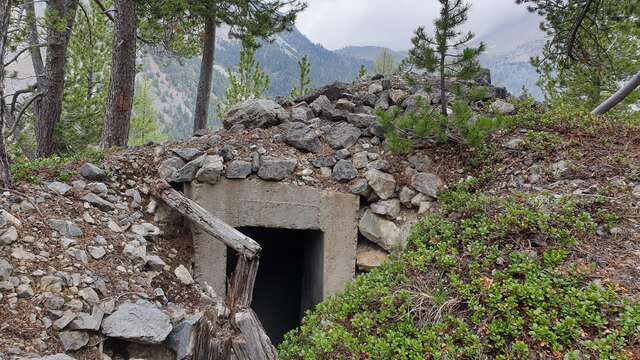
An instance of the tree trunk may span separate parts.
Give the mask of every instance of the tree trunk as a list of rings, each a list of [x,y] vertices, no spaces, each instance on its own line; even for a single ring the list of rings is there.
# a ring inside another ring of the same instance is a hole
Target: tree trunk
[[[447,104],[446,89],[445,66],[445,54],[441,54],[440,67],[440,93],[441,99],[440,97],[441,113],[446,116],[447,116]]]
[[[64,90],[64,79],[67,50],[70,37],[75,19],[75,15],[79,0],[49,0],[46,11],[66,19],[66,25],[63,32],[53,26],[47,30],[47,42],[46,63],[44,71],[46,80],[41,90],[43,97],[40,104],[39,115],[36,128],[37,148],[37,155],[41,157],[53,155],[55,148],[53,136],[56,125],[61,115]]]
[[[203,52],[200,71],[200,75],[198,87],[193,129],[194,133],[199,130],[207,129],[208,112],[209,108],[212,83],[215,50],[216,28],[215,19],[211,17],[206,20],[203,41]]]
[[[592,111],[592,115],[600,115],[604,114],[626,98],[633,90],[640,86],[640,71],[635,75],[634,75],[630,81],[609,98]]]
[[[32,64],[36,78],[37,90],[41,94],[45,87],[46,79],[45,72],[45,68],[41,52],[41,48],[39,47],[40,41],[38,34],[35,9],[35,1],[25,1],[24,5],[26,10],[27,20],[28,42],[31,47],[30,52]],[[33,105],[35,118],[39,119],[39,117],[41,106],[40,107],[41,100],[37,99]]]
[[[4,101],[4,60],[6,49],[6,45],[8,34],[8,29],[10,20],[12,0],[0,0],[0,99],[2,99],[0,106],[0,180],[5,188],[11,186],[11,178],[8,159],[4,141],[4,115],[5,110]]]
[[[103,128],[101,146],[106,149],[116,146],[126,147],[128,140],[131,114],[134,96],[136,48],[136,38],[137,20],[134,0],[115,0],[116,20],[112,49],[112,66],[110,83]]]

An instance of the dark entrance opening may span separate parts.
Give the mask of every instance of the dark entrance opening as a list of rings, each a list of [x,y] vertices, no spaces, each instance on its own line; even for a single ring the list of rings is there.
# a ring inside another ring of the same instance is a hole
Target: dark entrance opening
[[[313,230],[297,230],[251,227],[242,227],[237,229],[258,242],[262,248],[259,267],[254,289],[252,308],[257,314],[271,340],[275,344],[282,342],[284,334],[299,325],[305,311],[313,307],[322,300],[323,249],[322,232]],[[237,255],[229,250],[227,258],[227,277],[231,275],[237,262]]]

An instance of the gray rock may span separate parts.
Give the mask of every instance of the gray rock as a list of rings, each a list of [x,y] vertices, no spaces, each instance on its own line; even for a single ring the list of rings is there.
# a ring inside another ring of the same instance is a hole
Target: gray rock
[[[83,231],[77,226],[76,226],[74,222],[66,220],[50,219],[49,218],[48,222],[51,227],[58,232],[61,236],[68,237],[78,237],[83,235]]]
[[[4,231],[0,237],[0,245],[9,245],[16,241],[18,238],[18,233],[15,227],[11,225],[11,227]]]
[[[225,177],[229,179],[244,179],[248,177],[252,172],[252,163],[247,161],[239,160],[234,160],[228,164],[226,168]]]
[[[350,192],[356,195],[364,196],[364,197],[368,196],[371,192],[371,189],[366,179],[360,179],[350,188]]]
[[[427,106],[431,103],[431,98],[429,94],[422,92],[418,92],[406,98],[402,103],[401,107],[405,109],[406,111],[411,112],[418,110],[422,107]]]
[[[417,192],[409,187],[406,186],[401,189],[399,196],[399,199],[402,205],[403,205],[408,208],[410,208],[414,205],[410,201],[416,196]]]
[[[366,245],[358,244],[356,255],[356,265],[360,271],[369,271],[380,266],[385,262],[386,262],[389,256],[388,253],[381,249],[372,245]]]
[[[335,157],[336,159],[340,160],[349,158],[351,156],[351,152],[347,149],[341,149],[337,151],[336,150]]]
[[[314,113],[311,109],[307,103],[303,102],[295,105],[291,108],[291,120],[295,122],[302,122],[304,123],[310,120],[314,117]]]
[[[176,171],[174,176],[170,180],[170,182],[180,183],[191,182],[194,178],[196,174],[203,164],[207,156],[203,155],[191,161]]]
[[[86,330],[97,331],[99,330],[104,316],[104,312],[100,308],[99,306],[94,306],[93,309],[92,314],[84,313],[79,313],[75,318],[68,326],[69,329],[76,330]]]
[[[186,163],[180,158],[175,156],[164,160],[160,164],[158,168],[158,173],[161,178],[165,180],[170,181],[174,177],[177,170],[183,167]]]
[[[331,129],[325,135],[326,140],[333,149],[337,149],[348,148],[355,144],[359,138],[362,134],[361,130],[354,126],[346,122],[340,122],[331,127]]]
[[[108,180],[105,171],[95,165],[88,163],[84,163],[79,170],[81,176],[88,180],[93,181],[104,181]]]
[[[389,96],[387,92],[383,92],[376,103],[374,107],[376,110],[380,109],[384,110],[388,110],[390,106],[389,101]]]
[[[89,246],[88,245],[87,250],[92,258],[98,260],[105,256],[106,254],[106,250],[101,246]]]
[[[246,128],[266,128],[280,124],[288,120],[290,116],[285,109],[277,103],[271,100],[261,99],[250,99],[235,105],[226,113],[223,123],[225,128],[229,129],[233,126],[238,124],[242,125]]]
[[[29,298],[33,296],[34,295],[34,291],[33,290],[29,284],[20,284],[16,289],[17,296],[20,298]]]
[[[176,353],[176,360],[181,360],[192,355],[194,349],[196,332],[197,326],[200,321],[202,316],[200,314],[196,314],[176,325],[165,341],[166,345]]]
[[[357,153],[353,155],[353,159],[352,160],[354,165],[356,169],[362,169],[366,167],[369,161],[368,154],[366,151],[362,151]]]
[[[640,199],[640,185],[638,185],[634,187],[632,191],[632,196],[636,198],[636,199]]]
[[[84,347],[88,344],[89,338],[89,333],[82,331],[65,331],[58,334],[58,335],[61,342],[65,351],[75,351],[80,349]]]
[[[428,172],[432,171],[433,167],[433,162],[430,157],[426,154],[422,153],[418,153],[413,155],[408,158],[408,160],[412,167],[419,172]]]
[[[322,156],[317,159],[312,161],[313,166],[318,168],[327,167],[333,167],[336,163],[336,159],[332,156]]]
[[[310,107],[316,116],[320,116],[324,113],[331,112],[335,109],[333,105],[329,99],[326,96],[322,95],[318,97],[310,104]]]
[[[127,243],[124,248],[123,253],[128,256],[135,260],[146,261],[146,245],[142,244],[139,242],[134,240]]]
[[[60,195],[64,195],[69,192],[72,188],[72,187],[64,183],[55,181],[47,184],[47,188],[55,192]]]
[[[96,194],[107,194],[108,190],[108,189],[107,185],[101,182],[92,182],[87,185],[87,189],[92,192]]]
[[[280,181],[286,178],[292,174],[297,164],[297,159],[293,158],[286,158],[284,159],[268,157],[262,158],[260,167],[257,176],[264,180],[273,181]]]
[[[289,129],[285,137],[285,143],[298,149],[304,151],[315,153],[319,152],[320,148],[320,141],[319,137],[314,129],[310,127],[300,123],[294,123]]]
[[[116,311],[102,322],[102,333],[109,337],[118,338],[141,343],[152,344],[158,344],[164,341],[172,330],[172,327],[168,316],[158,309],[149,305],[125,303],[118,307]]]
[[[98,294],[93,289],[89,287],[85,287],[85,288],[79,290],[78,295],[84,300],[88,303],[94,305],[99,303],[100,301]]]
[[[323,96],[327,97],[331,101],[335,101],[343,97],[349,93],[350,89],[349,85],[344,83],[338,82],[334,82],[333,84],[326,85],[319,89],[311,93],[295,100],[299,102],[303,101],[309,103],[315,101],[318,97]]]
[[[362,235],[369,240],[377,244],[387,251],[392,251],[397,249],[400,247],[402,239],[400,229],[396,226],[394,222],[387,220],[382,217],[375,214],[371,211],[367,210],[359,222],[359,230]]]
[[[371,169],[366,172],[365,176],[368,182],[371,187],[380,198],[380,199],[385,200],[393,197],[395,191],[396,183],[395,179],[392,174],[384,173],[375,169]]]
[[[494,101],[491,105],[491,110],[497,113],[502,114],[510,114],[514,113],[516,109],[515,106],[503,100],[499,99]]]
[[[347,122],[357,127],[362,129],[366,129],[372,125],[377,123],[377,116],[368,114],[360,113],[349,113],[346,118],[347,118]]]
[[[202,182],[210,184],[216,184],[219,180],[220,176],[224,169],[223,158],[219,155],[215,155],[211,156],[206,156],[202,166],[198,171],[195,176],[196,180]]]
[[[114,204],[93,193],[90,193],[81,198],[83,199],[82,200],[104,211],[109,211],[114,209]]]
[[[192,275],[190,273],[187,268],[182,265],[179,265],[174,271],[174,273],[178,279],[182,284],[189,285],[193,284],[194,282]]]
[[[391,169],[391,165],[388,161],[384,160],[376,160],[367,164],[367,169],[373,169],[383,171],[387,171]]]
[[[353,112],[355,109],[356,105],[352,102],[347,99],[342,99],[338,100],[335,105],[336,109],[343,110],[349,112]]]
[[[371,94],[376,94],[382,92],[384,89],[382,85],[378,83],[373,83],[369,85],[368,89],[368,93]]]
[[[194,148],[177,148],[179,149],[174,149],[173,152],[175,154],[185,161],[188,162],[204,154],[205,153],[201,150]]]
[[[341,182],[345,181],[349,181],[357,177],[358,173],[352,162],[348,160],[339,160],[333,169],[332,175],[334,180]]]
[[[12,273],[13,269],[12,265],[9,262],[2,258],[0,258],[0,281],[5,281],[9,279]]]
[[[219,150],[218,154],[223,157],[224,161],[230,161],[234,159],[236,150],[235,150],[234,146],[228,143],[227,143]]]
[[[401,204],[399,199],[389,199],[387,200],[383,200],[376,203],[370,205],[370,208],[373,213],[384,216],[390,219],[396,219],[400,214],[400,204]]]
[[[394,89],[389,92],[389,97],[392,103],[397,105],[401,105],[407,98],[409,94],[403,90],[398,89]]]
[[[146,258],[146,264],[151,270],[156,271],[162,271],[166,265],[166,264],[159,256],[155,255],[151,255]]]
[[[436,198],[444,186],[443,182],[437,175],[430,173],[419,173],[414,175],[412,179],[412,185],[415,189],[421,193],[426,195],[432,198]]]

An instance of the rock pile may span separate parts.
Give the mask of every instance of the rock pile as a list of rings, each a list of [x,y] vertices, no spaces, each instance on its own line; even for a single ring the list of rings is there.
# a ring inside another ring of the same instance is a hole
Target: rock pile
[[[426,104],[436,103],[438,95],[407,85],[400,77],[361,81],[350,85],[335,83],[295,101],[250,100],[236,105],[224,120],[225,129],[176,143],[155,144],[110,155],[103,165],[83,164],[78,170],[79,176],[68,182],[52,180],[41,185],[24,185],[17,191],[0,194],[0,332],[14,334],[0,338],[0,359],[66,359],[65,355],[39,357],[35,354],[70,353],[121,359],[126,352],[129,358],[150,359],[181,359],[189,357],[193,331],[207,296],[192,279],[189,230],[182,228],[181,219],[153,199],[149,185],[159,177],[177,186],[192,182],[216,183],[221,179],[279,181],[351,193],[361,198],[357,268],[367,271],[381,264],[390,253],[402,247],[410,227],[422,215],[437,206],[435,202],[451,174],[441,168],[438,156],[420,151],[404,156],[391,155],[385,148],[385,138],[373,111],[395,107],[407,112],[413,110],[420,99]],[[505,101],[497,100],[492,108],[497,113],[512,111]],[[489,96],[504,94],[501,90],[490,87]]]

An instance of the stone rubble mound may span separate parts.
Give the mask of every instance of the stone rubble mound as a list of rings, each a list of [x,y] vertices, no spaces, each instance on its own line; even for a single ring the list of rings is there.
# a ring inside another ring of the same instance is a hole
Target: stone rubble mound
[[[150,184],[160,177],[177,188],[193,182],[214,184],[222,178],[239,180],[276,181],[354,194],[361,199],[357,266],[360,271],[367,271],[380,265],[390,253],[402,248],[410,227],[422,214],[432,211],[451,174],[440,167],[438,156],[421,150],[402,156],[391,154],[385,148],[385,136],[374,114],[376,110],[397,107],[402,111],[411,111],[419,101],[436,106],[439,94],[436,86],[432,93],[409,85],[399,77],[377,77],[350,84],[331,84],[299,99],[249,100],[234,106],[224,119],[224,128],[214,133],[200,132],[199,136],[176,143],[154,144],[110,154],[102,164],[85,163],[77,169],[79,175],[68,181],[49,180],[41,184],[20,184],[17,190],[0,193],[0,332],[12,335],[0,337],[0,359],[66,359],[81,358],[124,359],[125,352],[130,359],[190,359],[193,343],[193,333],[208,297],[192,277],[190,232],[180,217],[153,198]],[[507,102],[497,98],[506,96],[505,90],[489,86],[489,100],[495,101],[490,110],[499,113],[513,111]],[[478,86],[476,82],[459,82],[464,86]]]

